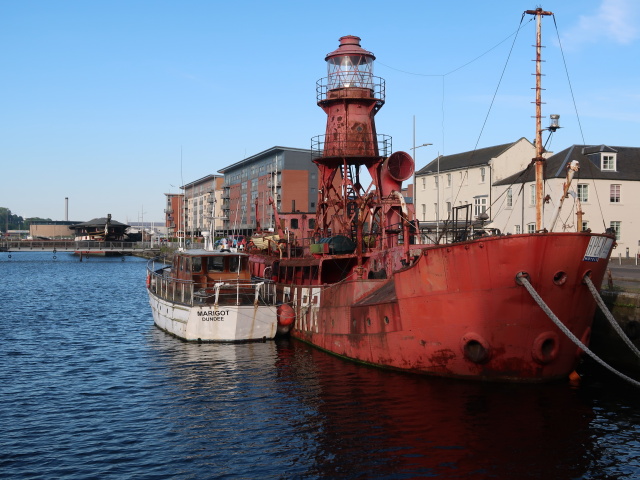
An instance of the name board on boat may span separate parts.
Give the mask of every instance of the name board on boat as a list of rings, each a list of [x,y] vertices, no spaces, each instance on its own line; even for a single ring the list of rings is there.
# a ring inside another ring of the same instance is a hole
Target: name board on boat
[[[585,261],[596,262],[603,258],[607,258],[610,250],[613,243],[613,239],[606,237],[596,236],[592,236],[590,240],[583,259]]]
[[[201,319],[203,321],[224,321],[225,317],[229,315],[229,310],[198,310],[197,314]]]

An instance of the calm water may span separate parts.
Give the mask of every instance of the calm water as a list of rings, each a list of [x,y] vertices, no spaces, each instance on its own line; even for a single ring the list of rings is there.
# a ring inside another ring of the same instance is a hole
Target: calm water
[[[329,478],[601,479],[640,478],[640,391],[603,374],[588,372],[577,389],[563,383],[543,386],[492,385],[417,377],[359,366],[324,354],[295,341],[232,345],[186,344],[154,328],[144,286],[146,261],[134,258],[79,261],[70,254],[28,253],[0,253],[0,295],[3,311],[0,322],[0,478],[84,479]]]

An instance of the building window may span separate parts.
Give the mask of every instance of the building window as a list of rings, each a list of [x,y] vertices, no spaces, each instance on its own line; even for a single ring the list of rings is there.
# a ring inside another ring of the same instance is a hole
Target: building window
[[[308,223],[309,229],[314,229],[315,227],[315,219],[309,219]]]
[[[422,188],[425,189],[426,187],[426,177],[423,176],[422,179]]]
[[[516,234],[520,234],[521,232],[521,226],[519,225],[515,225],[514,233]]]
[[[615,155],[611,154],[602,154],[601,159],[601,170],[604,171],[616,171],[616,159]]]
[[[616,240],[618,240],[619,241],[621,237],[621,222],[619,221],[611,221],[610,223],[610,227],[615,230]]]
[[[590,222],[586,221],[582,221],[582,227],[581,231],[585,231],[589,229],[588,224]]]
[[[436,221],[438,218],[438,203],[434,203],[434,210]]]
[[[613,203],[620,203],[621,201],[621,185],[619,184],[611,184],[610,187],[610,202]]]
[[[535,233],[535,227],[536,227],[535,223],[531,223],[527,224],[527,232],[530,233]]]
[[[513,205],[513,195],[512,188],[508,188],[506,195],[507,195],[506,201],[507,207],[512,207]]]
[[[290,227],[293,229],[298,229],[298,219],[291,219],[290,223]]]
[[[474,200],[474,216],[478,217],[481,214],[486,212],[487,206],[487,199],[486,195],[481,197],[475,197]]]
[[[486,169],[485,167],[481,167],[480,169],[481,183],[484,183],[485,181],[486,173]]]
[[[578,184],[577,187],[577,192],[578,200],[583,203],[588,202],[588,184]]]
[[[434,187],[437,188],[439,183],[439,178],[436,174],[436,176],[434,176]]]
[[[451,202],[446,202],[446,207],[448,216],[452,215],[451,214],[451,211],[452,207],[451,206]]]
[[[422,220],[425,221],[426,221],[426,204],[422,204]]]
[[[531,184],[533,185],[530,185],[530,205],[532,205],[532,206],[536,204],[536,188],[535,184]]]
[[[447,187],[451,187],[452,182],[452,178],[451,174],[447,174]]]

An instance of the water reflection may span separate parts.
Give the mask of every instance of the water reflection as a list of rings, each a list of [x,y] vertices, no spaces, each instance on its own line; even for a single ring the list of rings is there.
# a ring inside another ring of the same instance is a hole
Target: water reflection
[[[522,478],[579,478],[587,468],[580,460],[590,441],[588,426],[594,413],[567,385],[525,386],[461,382],[392,373],[352,364],[297,343],[279,347],[279,372],[309,387],[298,389],[297,396],[304,404],[317,410],[316,432],[321,451],[310,471],[321,476],[356,476],[366,473],[380,477],[415,476]]]
[[[194,440],[196,431],[229,455],[250,455],[250,449],[263,450],[251,463],[244,457],[242,465],[257,474],[272,470],[274,465],[283,477],[301,475],[308,478],[413,478],[419,475],[445,478],[580,478],[589,468],[581,460],[591,441],[588,427],[594,416],[593,410],[568,385],[522,386],[462,382],[413,376],[363,367],[320,352],[296,341],[237,345],[185,344],[158,332],[151,339],[169,368],[167,381],[175,386],[169,403],[185,405],[187,423],[174,426],[184,434],[189,429]],[[234,467],[221,456],[211,454],[230,475]]]

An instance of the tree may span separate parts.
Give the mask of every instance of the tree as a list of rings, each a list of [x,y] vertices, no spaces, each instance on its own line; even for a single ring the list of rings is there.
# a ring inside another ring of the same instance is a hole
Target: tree
[[[45,219],[37,217],[33,217],[25,219],[21,216],[12,214],[10,209],[5,207],[0,207],[0,232],[6,232],[9,230],[27,230],[32,223],[45,222],[52,222],[50,218]]]
[[[10,229],[10,222],[11,212],[8,208],[4,207],[0,207],[0,231],[2,231],[6,233],[6,231]]]

